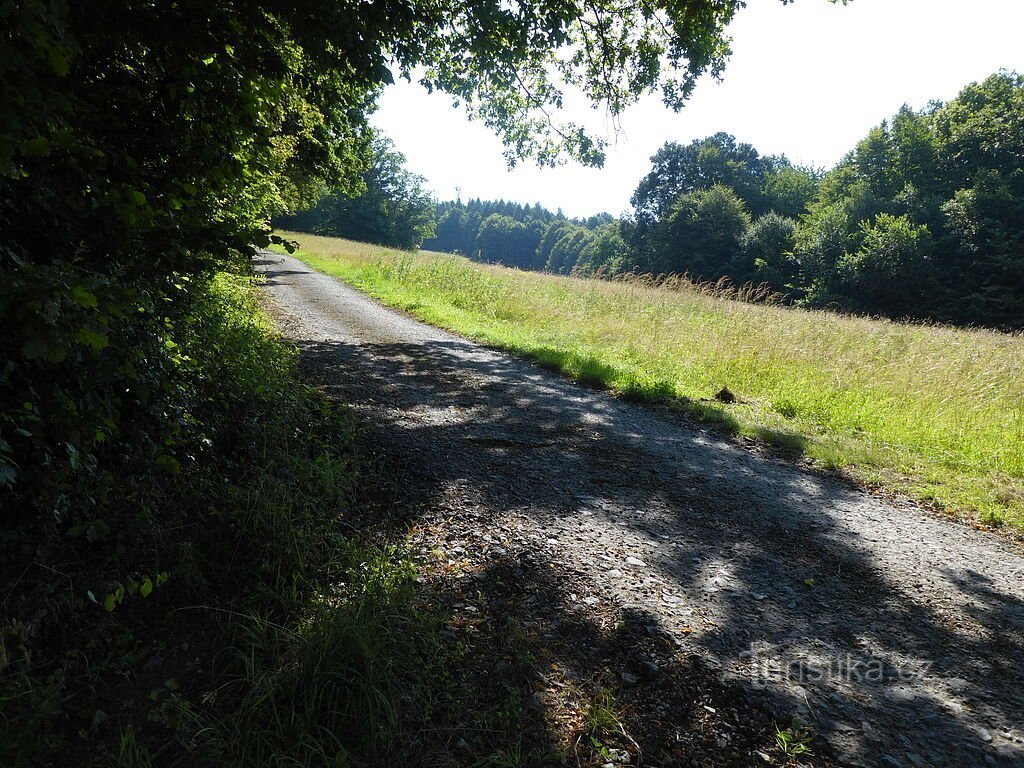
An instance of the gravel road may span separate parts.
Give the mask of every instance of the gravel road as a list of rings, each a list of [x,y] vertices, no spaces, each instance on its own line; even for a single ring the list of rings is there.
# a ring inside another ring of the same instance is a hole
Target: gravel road
[[[579,574],[571,590],[583,610],[641,610],[672,636],[679,653],[698,654],[727,680],[769,697],[780,714],[798,714],[816,730],[843,764],[878,766],[1024,766],[1024,554],[1014,543],[746,449],[695,424],[680,423],[411,319],[289,257],[264,252],[255,259],[286,333],[298,341],[315,382],[362,414],[385,445],[424,477],[424,514],[454,522],[448,546],[487,541],[491,551],[528,551]]]

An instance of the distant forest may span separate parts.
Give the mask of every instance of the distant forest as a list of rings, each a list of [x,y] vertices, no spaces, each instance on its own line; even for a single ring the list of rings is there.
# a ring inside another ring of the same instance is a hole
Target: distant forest
[[[905,318],[1014,329],[1024,328],[1024,78],[1015,73],[1001,72],[964,88],[955,99],[916,111],[906,107],[870,131],[833,169],[825,172],[792,164],[785,156],[768,156],[722,132],[687,144],[667,143],[652,157],[652,167],[631,196],[632,211],[618,219],[606,214],[575,220],[537,205],[476,200],[433,203],[422,188],[422,179],[403,170],[401,156],[382,143],[377,166],[365,178],[367,191],[361,199],[327,195],[314,210],[278,221],[281,226],[405,247],[460,253],[479,261],[565,274],[684,273],[696,280],[764,284],[800,305]]]

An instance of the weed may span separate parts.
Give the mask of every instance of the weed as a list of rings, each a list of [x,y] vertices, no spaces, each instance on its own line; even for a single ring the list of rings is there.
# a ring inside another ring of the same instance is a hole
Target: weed
[[[813,733],[795,718],[787,728],[781,729],[775,724],[775,740],[777,749],[788,759],[798,758],[802,756],[812,756],[811,743],[813,739]]]
[[[609,690],[601,688],[595,691],[591,697],[584,712],[584,729],[587,735],[593,739],[611,733],[620,731],[622,727],[620,719],[617,713],[613,695]]]

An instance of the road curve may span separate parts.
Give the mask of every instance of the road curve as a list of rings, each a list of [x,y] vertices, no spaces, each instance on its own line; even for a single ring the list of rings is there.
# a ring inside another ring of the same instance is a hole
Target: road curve
[[[904,503],[894,503],[790,464],[756,454],[696,425],[677,424],[649,410],[582,387],[502,353],[488,349],[400,314],[291,257],[262,252],[255,261],[288,335],[297,340],[315,381],[365,415],[389,447],[422,466],[430,479],[429,504],[486,524],[485,538],[528,549],[585,575],[585,603],[644,610],[687,653],[699,654],[728,680],[768,694],[780,710],[800,713],[820,733],[843,763],[875,766],[1024,766],[1024,556],[1016,545]]]

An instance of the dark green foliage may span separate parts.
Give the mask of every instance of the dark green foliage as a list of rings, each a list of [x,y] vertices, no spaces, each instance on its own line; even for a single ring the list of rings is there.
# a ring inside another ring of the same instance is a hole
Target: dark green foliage
[[[796,244],[797,221],[774,212],[770,212],[755,220],[741,239],[740,248],[732,262],[730,274],[736,282],[767,283],[775,287],[792,289],[799,284],[799,266],[792,254]]]
[[[746,260],[736,244],[743,237],[745,228],[739,218],[730,225],[724,220],[724,192],[718,192],[702,204],[713,220],[701,221],[702,214],[692,210],[708,191],[714,188],[726,189],[751,217],[772,213],[792,217],[799,216],[816,193],[820,175],[815,171],[794,166],[784,156],[762,156],[751,145],[739,142],[731,135],[719,133],[686,145],[667,143],[651,158],[653,168],[640,182],[632,197],[633,211],[630,222],[624,228],[633,254],[632,261],[641,270],[666,273],[684,271],[714,279],[727,276],[741,282],[756,278],[752,261]],[[680,205],[689,207],[691,211],[679,217],[677,210]],[[781,255],[773,255],[769,261],[781,261]],[[719,232],[724,226],[731,233]]]
[[[740,246],[751,224],[750,217],[743,202],[731,188],[718,184],[708,189],[684,194],[678,199],[673,209],[654,235],[657,241],[657,256],[648,270],[655,273],[686,273],[697,279],[714,281],[730,274],[730,263],[740,252]]]
[[[0,131],[0,319],[7,330],[0,341],[0,480],[7,509],[17,510],[24,519],[5,519],[35,545],[78,521],[91,519],[124,466],[174,468],[184,460],[177,447],[195,419],[176,405],[183,366],[177,327],[189,309],[190,281],[216,266],[240,261],[255,242],[266,242],[265,215],[330,177],[340,184],[354,183],[370,137],[361,116],[370,103],[370,88],[339,76],[327,60],[325,29],[297,10],[286,22],[253,7],[231,10],[186,4],[84,6],[31,3],[3,7],[2,94],[12,116]],[[361,72],[376,66],[354,50],[352,64]],[[289,30],[305,30],[304,48]]]
[[[340,237],[404,249],[414,249],[434,233],[434,202],[422,186],[425,179],[404,169],[405,157],[394,150],[390,141],[379,138],[373,144],[373,161],[362,177],[362,191],[351,194],[336,192],[323,196],[314,207],[296,214],[274,218],[274,225],[286,229]]]
[[[651,158],[652,169],[640,182],[631,199],[637,221],[648,226],[666,218],[671,212],[680,196],[706,190],[716,185],[728,186],[744,201],[748,210],[757,216],[767,211],[766,195],[761,189],[770,170],[785,160],[762,157],[751,145],[739,142],[729,134],[719,133],[701,140],[696,140],[685,146],[673,142],[667,143]]]
[[[623,236],[620,221],[611,221],[595,228],[578,258],[574,270],[580,274],[593,274],[602,271],[609,274],[614,274],[625,271],[630,265],[630,256],[628,247]]]
[[[837,168],[829,172],[798,233],[795,254],[802,267],[809,303],[889,315],[1020,329],[1024,323],[1024,139],[1024,80],[1017,74],[1000,73],[965,88],[955,100],[916,113],[906,108],[871,132]]]
[[[593,236],[589,230],[584,227],[574,224],[569,224],[568,226],[559,228],[545,266],[547,271],[565,274],[572,273],[582,255],[591,244]]]
[[[861,247],[854,253],[846,253],[840,261],[841,289],[845,298],[845,305],[868,313],[884,313],[893,307],[913,302],[927,301],[928,278],[924,256],[930,246],[927,226],[914,224],[905,216],[897,216],[881,213],[871,222],[861,221]]]
[[[515,267],[528,268],[532,266],[533,257],[540,239],[540,232],[538,227],[533,226],[533,222],[522,222],[498,213],[494,213],[484,218],[480,225],[475,241],[475,252],[481,261],[502,264]]]
[[[721,133],[687,145],[667,144],[652,158],[653,167],[633,193],[633,216],[622,224],[634,266],[649,272],[683,272],[713,281],[726,276],[737,282],[763,283],[811,306],[825,306],[858,312],[1011,328],[1024,327],[1024,77],[1001,72],[966,88],[949,104],[934,103],[919,113],[906,107],[874,129],[834,169],[823,175],[793,166],[785,158],[760,156],[752,147]],[[749,231],[740,207],[757,217]]]
[[[437,224],[435,237],[423,242],[424,249],[463,254],[472,259],[524,269],[544,270],[567,274],[575,271],[588,272],[616,272],[625,269],[629,261],[628,250],[621,234],[621,225],[610,214],[602,213],[583,219],[567,219],[560,211],[552,213],[539,204],[527,205],[503,201],[483,201],[474,199],[467,202],[455,201],[439,203],[436,210]]]
[[[346,537],[360,488],[373,476],[374,462],[361,451],[352,419],[294,377],[295,352],[268,335],[250,279],[224,275],[188,286],[189,309],[173,334],[183,363],[176,373],[177,393],[164,402],[189,418],[177,442],[179,459],[158,473],[132,465],[118,467],[118,484],[107,489],[102,513],[68,529],[64,539],[50,541],[43,560],[23,554],[2,564],[7,586],[0,635],[0,761],[3,765],[130,764],[269,765],[281,754],[301,757],[307,764],[381,752],[407,684],[399,676],[424,674],[414,655],[431,640],[410,602],[411,572],[401,556]],[[137,762],[115,762],[129,747]],[[401,634],[390,624],[399,612],[403,617]]]

